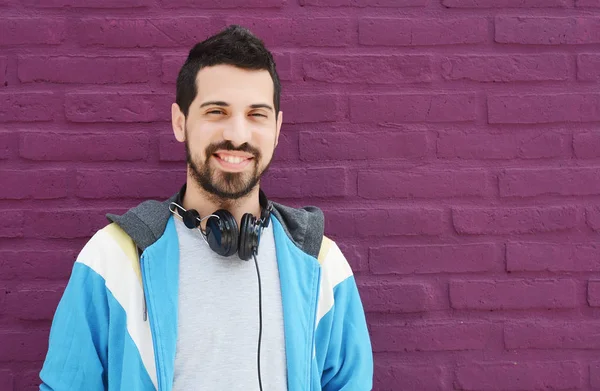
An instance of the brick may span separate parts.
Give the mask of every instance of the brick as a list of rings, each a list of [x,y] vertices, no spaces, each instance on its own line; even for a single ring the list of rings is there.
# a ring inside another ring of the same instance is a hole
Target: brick
[[[160,161],[180,161],[182,162],[186,160],[185,148],[184,143],[177,141],[174,136],[172,132],[168,134],[161,134],[159,138],[159,153]]]
[[[492,193],[491,181],[487,172],[482,170],[446,171],[433,171],[419,172],[382,170],[376,171],[359,170],[358,175],[358,195],[363,198],[372,199],[398,199],[462,197],[483,197]]]
[[[590,8],[600,8],[600,0],[576,0],[576,7],[583,8],[589,7]]]
[[[41,132],[23,132],[20,137],[20,156],[31,160],[54,161],[133,161],[146,159],[148,155],[149,136],[145,134],[139,133],[119,134],[115,132],[108,134],[57,133]]]
[[[452,216],[455,229],[460,234],[503,234],[518,233],[523,234],[569,230],[576,227],[579,221],[579,213],[577,207],[567,206],[552,206],[548,207],[488,208],[455,207],[452,211]]]
[[[340,17],[308,17],[286,18],[254,18],[245,16],[232,17],[226,18],[226,24],[241,24],[263,40],[267,48],[284,46],[289,47],[347,47],[356,42],[356,23],[352,18]]]
[[[202,5],[202,9],[207,9],[216,8],[220,9],[259,8],[280,8],[285,4],[284,0],[250,0],[242,2],[234,0],[220,0],[222,1],[206,3]],[[160,0],[161,6],[165,8],[173,8],[190,7],[197,8],[199,4],[194,0]]]
[[[389,236],[402,235],[438,235],[444,231],[444,213],[442,209],[436,208],[394,208],[390,209],[356,209],[334,210],[327,213],[328,231],[332,234],[348,237]]]
[[[282,97],[281,108],[284,114],[284,121],[287,123],[307,123],[330,122],[334,121],[345,116],[344,107],[342,103],[342,96],[337,94],[315,94],[307,95],[294,95]]]
[[[492,335],[492,328],[488,323],[465,322],[407,322],[403,325],[383,324],[370,324],[370,332],[374,352],[403,352],[426,351],[451,351],[480,350],[485,348]]]
[[[364,306],[366,312],[403,313],[426,312],[435,308],[439,308],[439,299],[434,288],[431,284],[420,282],[381,282],[379,283],[360,284],[359,287]]]
[[[276,64],[276,69],[279,77],[281,81],[291,81],[295,79],[293,69],[293,58],[291,52],[273,52],[274,60]]]
[[[0,93],[0,122],[11,122],[15,121],[24,122],[28,122],[51,121],[57,117],[57,112],[61,112],[61,97],[51,92],[40,92],[18,93],[13,92],[11,93]]]
[[[473,362],[458,367],[456,373],[456,383],[457,389],[468,391],[483,390],[498,391],[515,390],[513,391],[550,389],[555,390],[564,390],[579,389],[582,384],[582,369],[579,363],[574,361],[548,362],[534,362],[510,361],[508,362]]]
[[[15,238],[23,236],[23,221],[24,215],[22,211],[8,210],[2,210],[0,213],[0,238]]]
[[[600,157],[600,133],[596,132],[585,132],[581,133],[574,133],[573,138],[573,147],[574,153],[577,158],[584,159]]]
[[[346,244],[342,242],[338,242],[337,244],[347,260],[351,267],[354,272],[365,272],[369,270],[367,250],[365,246],[359,245],[352,245]]]
[[[577,58],[577,79],[584,81],[600,81],[600,55],[596,54],[579,54]]]
[[[76,258],[76,250],[5,250],[0,251],[0,268],[3,280],[33,280],[37,279],[60,280],[66,280],[69,278],[73,264]]]
[[[451,308],[458,309],[491,310],[526,309],[538,309],[573,308],[577,307],[577,287],[574,280],[531,280],[519,279],[511,280],[451,281],[449,285]]]
[[[408,390],[437,391],[445,390],[448,383],[449,383],[447,370],[437,365],[413,365],[396,363],[388,364],[381,364],[375,361],[374,380],[374,389],[382,391],[393,391],[400,384]]]
[[[68,185],[70,176],[66,169],[37,169],[35,170],[0,170],[0,177],[2,177],[3,186],[0,190],[0,199],[54,199],[63,198],[68,195]]]
[[[541,195],[557,195],[564,196],[595,195],[600,194],[600,169],[592,167],[590,168],[556,169],[507,169],[499,175],[499,188],[501,197],[531,197]]]
[[[562,122],[583,122],[600,121],[600,94],[541,94],[537,95],[505,96],[488,96],[488,109],[489,123],[519,123],[526,124]]]
[[[25,18],[0,18],[0,45],[4,46],[13,45],[34,45],[38,44],[53,45],[59,45],[66,39],[66,19],[60,19],[27,17]]]
[[[12,371],[3,369],[4,370],[0,370],[0,390],[11,391],[13,390],[14,384],[14,377]]]
[[[586,222],[589,227],[593,230],[597,232],[600,231],[600,207],[596,206],[590,206],[586,208]]]
[[[505,344],[507,349],[600,349],[600,338],[597,331],[600,324],[596,321],[578,321],[574,322],[564,321],[552,321],[552,322],[537,320],[539,321],[520,322],[506,323],[504,329],[504,334]]]
[[[7,69],[8,59],[5,57],[0,57],[0,87],[4,86],[7,80],[6,75],[7,77]]]
[[[428,143],[427,134],[422,132],[406,132],[374,131],[370,133],[337,132],[333,133],[315,132],[301,132],[299,137],[300,159],[310,162],[319,161],[324,161],[388,159],[414,159],[426,156],[428,149]]]
[[[40,8],[63,8],[67,7],[80,8],[121,8],[144,7],[154,4],[149,0],[105,0],[101,2],[94,0],[46,0],[42,1],[36,0],[23,0],[22,3],[30,7],[32,6]]]
[[[359,44],[370,46],[423,46],[484,43],[488,38],[488,21],[482,17],[460,18],[420,18],[363,18],[359,20]]]
[[[581,44],[589,44],[600,43],[600,18],[583,16],[573,17],[527,17],[497,16],[495,20],[495,40],[499,43],[531,44],[544,45]]]
[[[307,168],[270,169],[261,180],[261,185],[270,196],[276,198],[328,197],[342,197],[350,194],[348,175],[346,168]]]
[[[148,81],[148,65],[151,59],[147,56],[41,56],[20,56],[18,62],[18,76],[20,81],[24,83],[37,82],[76,83],[111,84],[139,83]]]
[[[355,43],[357,35],[355,21],[351,18],[331,17],[326,17],[296,18],[290,20],[291,30],[290,44],[302,47],[347,47]]]
[[[294,132],[295,133],[287,132],[285,128],[280,134],[278,143],[276,147],[272,161],[271,165],[275,165],[280,162],[295,161],[299,161],[299,137],[298,133]]]
[[[65,97],[65,111],[67,119],[73,122],[144,122],[165,121],[170,120],[170,109],[173,99],[172,95],[160,94],[130,93],[123,94],[121,93],[68,93]]]
[[[387,95],[375,94],[350,96],[350,117],[352,122],[364,123],[379,122],[457,122],[472,121],[477,118],[477,96],[473,93],[467,93],[441,94],[391,94]]]
[[[356,37],[356,29],[355,22],[349,18],[337,18],[336,17],[319,17],[295,19],[289,20],[291,26],[289,42],[276,41],[274,46],[280,45],[306,47],[347,47],[355,43]]]
[[[11,155],[11,151],[14,150],[14,145],[13,141],[15,138],[15,134],[12,132],[0,132],[0,160],[8,159]]]
[[[369,247],[369,263],[372,274],[421,274],[444,273],[462,273],[496,271],[502,271],[504,267],[500,249],[497,245],[490,243],[477,243],[479,244],[444,245],[399,246],[395,245],[374,247]]]
[[[507,244],[506,259],[507,257],[507,269],[509,272],[528,271],[571,272],[596,272],[600,271],[600,247],[595,243],[576,243],[578,244],[567,243],[561,244],[543,243],[512,242]]]
[[[30,211],[24,216],[25,236],[29,238],[41,238],[45,239],[60,238],[68,239],[81,238],[89,238],[98,230],[104,227],[109,223],[105,216],[106,213],[120,213],[114,210],[98,209],[80,209],[72,208],[64,210],[58,210],[46,209]]]
[[[566,8],[572,5],[572,0],[492,0],[443,0],[442,3],[445,7],[452,8]]]
[[[22,288],[7,295],[6,306],[6,313],[15,318],[27,320],[52,320],[56,309],[64,291],[64,286],[51,288],[38,288],[34,287]],[[27,306],[22,304],[27,302]]]
[[[192,17],[181,16],[173,18],[83,18],[77,27],[77,36],[81,45],[86,46],[95,46],[132,48],[137,47],[145,48],[160,47],[184,47],[188,50],[193,45],[205,39],[219,29],[220,24],[209,17]]]
[[[570,135],[553,132],[542,131],[532,133],[493,134],[461,133],[463,132],[440,133],[437,140],[437,156],[441,158],[452,158],[486,160],[491,159],[534,159],[558,157],[571,157]]]
[[[591,363],[589,368],[590,372],[590,378],[591,386],[595,388],[600,388],[600,362],[596,361]]]
[[[432,78],[432,60],[431,55],[319,55],[310,55],[303,59],[303,75],[309,80],[324,81],[330,83],[352,83],[387,84],[429,82]],[[377,68],[377,72],[372,71]]]
[[[0,330],[0,346],[3,346],[0,350],[0,362],[13,361],[40,361],[44,359],[48,348],[48,331],[29,330],[25,332],[20,332],[5,330]]]
[[[39,391],[40,379],[39,375],[40,371],[39,366],[35,364],[35,370],[24,371],[19,373],[19,376],[15,380],[15,384],[16,389],[24,391]]]
[[[423,7],[429,5],[429,0],[355,0],[299,0],[301,6],[307,6],[338,7],[344,7],[348,6],[353,7],[391,7],[395,8],[412,7]]]
[[[588,305],[591,307],[600,307],[600,281],[596,280],[590,280],[589,282],[588,280],[587,299]]]
[[[569,79],[570,67],[570,59],[568,55],[560,54],[550,54],[528,55],[512,54],[514,55],[460,55],[443,57],[441,61],[442,77],[447,80],[470,80],[484,82],[542,81],[560,81]]]
[[[184,53],[180,55],[166,55],[162,56],[161,65],[161,82],[168,84],[176,84],[177,79],[179,71],[184,64],[187,57]]]
[[[128,170],[124,172],[121,170],[78,170],[76,175],[77,185],[75,196],[86,199],[121,198],[168,198],[173,192],[173,190],[159,184],[181,182],[185,182],[185,171],[159,170],[153,170]]]

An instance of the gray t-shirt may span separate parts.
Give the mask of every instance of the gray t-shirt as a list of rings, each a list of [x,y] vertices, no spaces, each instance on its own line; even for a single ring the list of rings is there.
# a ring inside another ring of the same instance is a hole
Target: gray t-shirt
[[[175,219],[180,248],[178,333],[174,373],[174,391],[189,390],[259,390],[257,368],[257,353],[259,326],[258,283],[254,260],[242,261],[235,255],[231,257],[222,257],[211,250],[198,230],[189,230],[181,221]],[[271,223],[262,233],[257,259],[261,276],[263,320],[263,329],[261,349],[261,374],[263,390],[287,390],[286,363],[281,295],[273,232]]]

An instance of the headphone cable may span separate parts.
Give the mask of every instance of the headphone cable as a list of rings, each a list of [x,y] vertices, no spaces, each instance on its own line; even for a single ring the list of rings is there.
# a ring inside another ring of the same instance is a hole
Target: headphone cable
[[[256,256],[253,251],[254,264],[255,263],[257,273],[258,281],[259,308],[259,335],[258,340],[257,359],[258,377],[259,387],[260,391],[263,391],[262,384],[261,376],[260,355],[261,350],[262,328],[262,301],[261,282],[260,273],[258,264]]]

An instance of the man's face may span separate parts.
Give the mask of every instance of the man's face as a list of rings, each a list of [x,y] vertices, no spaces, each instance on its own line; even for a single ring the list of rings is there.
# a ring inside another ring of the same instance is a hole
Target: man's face
[[[227,65],[218,65],[201,69],[197,76],[198,93],[190,107],[184,130],[187,161],[191,177],[206,191],[220,200],[233,200],[243,197],[253,190],[270,164],[278,138],[281,124],[281,114],[277,117],[273,100],[274,87],[270,74],[265,70],[246,70]]]

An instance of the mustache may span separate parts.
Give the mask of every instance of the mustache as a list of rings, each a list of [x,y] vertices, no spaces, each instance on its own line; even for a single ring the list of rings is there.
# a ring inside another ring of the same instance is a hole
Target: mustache
[[[211,144],[206,148],[206,153],[207,159],[219,150],[237,151],[244,152],[252,154],[256,158],[260,158],[260,151],[256,148],[252,146],[247,143],[245,143],[237,147],[234,146],[231,141],[227,140],[219,143]]]

